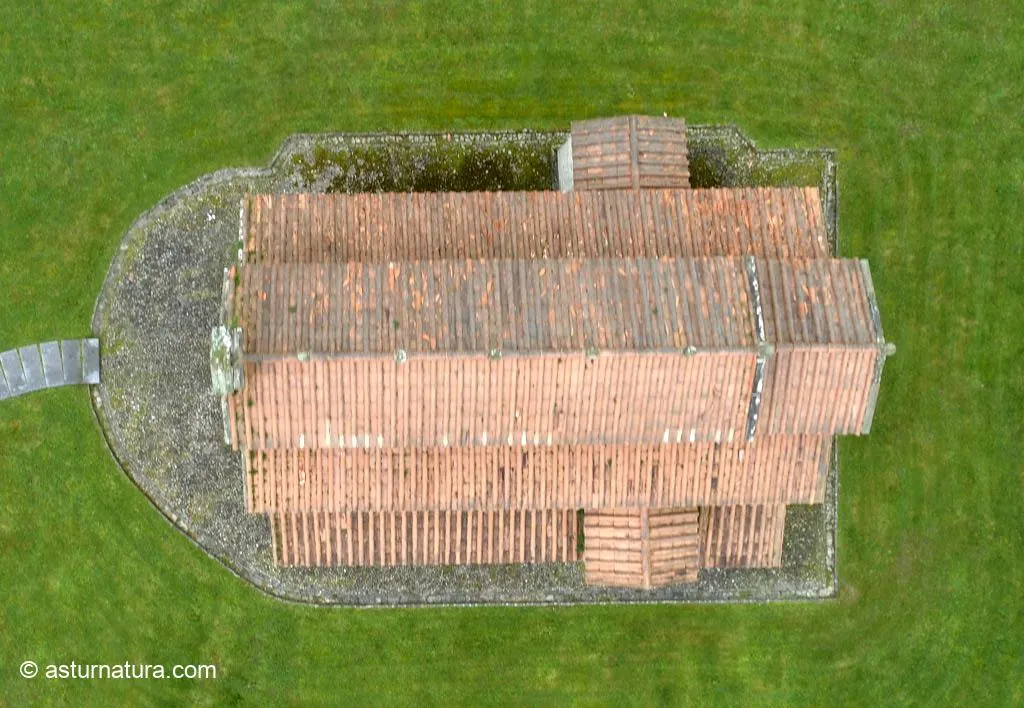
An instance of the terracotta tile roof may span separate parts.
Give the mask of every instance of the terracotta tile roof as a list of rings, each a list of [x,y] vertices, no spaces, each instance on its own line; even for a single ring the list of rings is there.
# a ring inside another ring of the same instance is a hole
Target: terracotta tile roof
[[[876,338],[867,296],[870,283],[867,261],[851,259],[828,259],[785,261],[757,259],[756,264],[761,286],[761,298],[764,310],[765,339],[778,347],[782,345],[862,345],[875,346]]]
[[[444,261],[379,264],[255,264],[240,268],[239,285],[230,287],[229,308],[242,325],[247,355],[312,353],[479,352],[522,352],[599,350],[720,349],[753,348],[757,341],[748,280],[758,279],[763,340],[776,346],[877,346],[882,332],[871,311],[872,287],[867,261],[847,259],[777,261],[718,257],[695,259],[595,259]]]
[[[757,428],[758,433],[768,435],[814,432],[829,432],[835,434],[862,434],[868,432],[873,403],[880,382],[881,364],[884,359],[882,331],[872,311],[873,292],[867,261],[847,259],[812,260],[784,262],[756,259],[756,270],[759,283],[764,339],[774,347],[774,354],[764,361],[763,397]]]
[[[580,352],[588,349],[638,351],[681,350],[691,345],[702,350],[753,348],[756,343],[746,275],[740,260],[727,258],[685,259],[605,259],[426,261],[407,263],[291,264],[243,266],[234,309],[244,328],[243,348],[249,361],[262,354],[294,354],[298,352],[363,354],[407,352],[487,353]]]
[[[225,276],[221,342],[242,334],[227,357],[232,394],[225,398],[227,435],[244,457],[247,506],[271,519],[276,563],[319,566],[565,562],[576,559],[576,509],[585,509],[586,573],[590,582],[644,587],[695,579],[699,567],[779,566],[787,503],[821,503],[834,433],[864,433],[870,428],[886,347],[866,262],[831,259],[817,188],[690,189],[684,122],[632,116],[573,124],[571,143],[559,151],[560,179],[574,181],[571,192],[247,195],[243,200],[240,265]],[[562,171],[564,152],[572,157],[572,173]]]
[[[584,513],[585,572],[588,584],[642,588],[646,589],[676,582],[694,582],[699,570],[699,553],[698,512],[697,508],[653,509],[643,507],[636,509],[603,509]]]
[[[718,352],[693,355],[649,353],[608,353],[591,360],[585,353],[507,357],[495,361],[484,355],[413,357],[401,363],[393,357],[349,358],[302,362],[297,359],[246,363],[244,371],[245,388],[231,397],[235,446],[256,450],[313,447],[361,447],[368,448],[570,444],[659,443],[674,440],[727,440],[744,436],[756,361],[752,352]]]
[[[699,555],[698,510],[694,508],[651,508],[648,512],[648,563],[649,583],[652,588],[680,582],[693,582],[697,580],[699,569]]]
[[[568,562],[576,561],[577,515],[575,511],[549,511],[427,512],[280,513],[270,514],[275,562],[284,566],[336,566],[457,565]]]
[[[575,121],[571,126],[573,189],[580,190],[633,188],[638,189],[671,187],[684,188],[690,187],[685,122],[680,119],[631,115],[620,117]]]
[[[760,188],[505,192],[247,195],[243,200],[244,258],[249,263],[381,263],[431,260],[569,258],[639,258],[755,255],[768,258],[827,258],[829,254],[819,191],[813,187]]]
[[[703,443],[638,446],[493,446],[469,448],[381,450],[289,450],[245,453],[247,507],[253,512],[453,510],[638,508],[642,506],[691,507],[720,504],[787,503],[822,503],[832,440],[826,436],[777,436],[758,439],[755,443]]]
[[[867,303],[868,274],[865,263],[853,260],[781,262],[719,258],[674,260],[424,262],[391,266],[377,264],[244,266],[235,304],[244,329],[245,394],[230,427],[252,450],[297,447],[381,447],[510,444],[608,444],[730,439],[760,434],[865,433],[879,378],[880,338]]]
[[[885,355],[875,346],[844,347],[802,347],[780,348],[766,362],[761,413],[757,425],[757,435],[778,435],[811,432],[826,432],[842,435],[858,435],[867,433],[868,416],[873,395],[877,393],[879,366]]]
[[[584,514],[584,553],[587,583],[608,586],[643,588],[650,581],[645,572],[645,556],[642,545],[643,526],[640,509],[601,509]]]
[[[754,505],[719,506],[701,508],[700,531],[701,567],[709,568],[745,568],[782,567],[783,540],[787,507],[783,504],[758,504]]]

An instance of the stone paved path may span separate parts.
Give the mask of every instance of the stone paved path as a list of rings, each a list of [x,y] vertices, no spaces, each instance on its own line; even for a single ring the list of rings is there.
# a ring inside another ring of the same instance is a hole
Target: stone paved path
[[[98,384],[100,380],[100,350],[98,338],[53,341],[30,345],[0,353],[0,400],[42,389],[73,384]]]

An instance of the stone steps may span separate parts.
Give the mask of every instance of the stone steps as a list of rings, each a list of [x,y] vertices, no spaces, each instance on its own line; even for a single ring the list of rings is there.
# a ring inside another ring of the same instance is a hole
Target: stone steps
[[[76,384],[98,384],[100,380],[100,347],[98,338],[87,339],[61,340],[29,345],[0,353],[0,400],[43,389]]]

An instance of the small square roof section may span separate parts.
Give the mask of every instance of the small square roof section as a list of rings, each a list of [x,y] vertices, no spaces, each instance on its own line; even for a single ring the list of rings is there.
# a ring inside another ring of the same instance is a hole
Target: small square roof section
[[[573,188],[577,190],[679,188],[690,188],[688,165],[685,122],[681,119],[631,115],[573,122],[571,127]]]

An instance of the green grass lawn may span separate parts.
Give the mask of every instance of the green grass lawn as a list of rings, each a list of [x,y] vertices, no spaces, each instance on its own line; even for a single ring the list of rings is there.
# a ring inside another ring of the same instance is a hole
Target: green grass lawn
[[[262,164],[292,132],[529,127],[565,128],[571,119],[633,111],[684,116],[693,123],[736,122],[763,147],[828,146],[838,148],[842,253],[870,258],[886,331],[900,349],[887,365],[873,433],[841,442],[839,600],[811,605],[358,611],[308,608],[270,600],[231,575],[167,523],[111,461],[94,426],[84,388],[43,392],[0,404],[0,706],[57,703],[108,705],[348,702],[585,703],[1010,704],[1024,702],[1024,336],[1024,164],[1020,110],[1024,103],[1024,8],[1018,3],[847,3],[824,10],[816,3],[740,3],[734,12],[667,3],[589,3],[549,10],[549,3],[381,3],[376,11],[254,1],[227,11],[215,3],[18,3],[4,10],[0,39],[0,349],[53,338],[86,336],[96,295],[120,238],[135,217],[180,185],[219,167]],[[25,659],[40,662],[217,663],[217,681],[28,681],[17,675]]]

